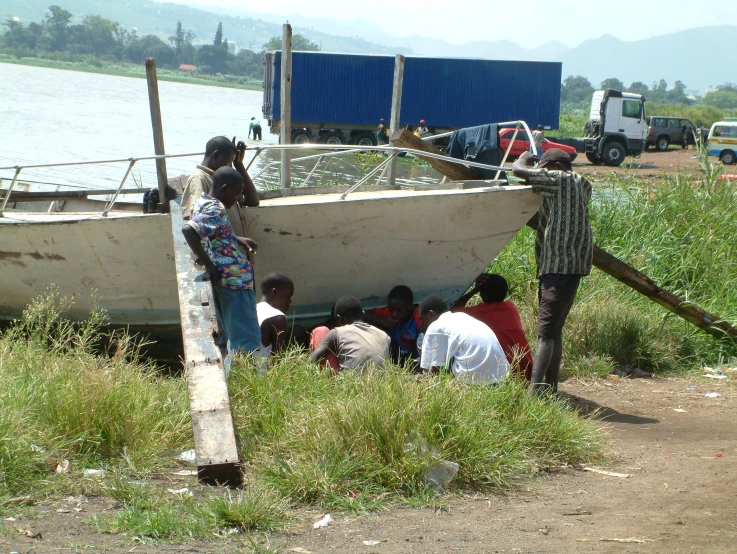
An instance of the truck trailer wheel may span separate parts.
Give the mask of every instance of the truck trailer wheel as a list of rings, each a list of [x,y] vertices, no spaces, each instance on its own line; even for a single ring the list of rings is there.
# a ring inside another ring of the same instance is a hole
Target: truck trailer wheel
[[[321,139],[323,143],[330,145],[340,145],[344,144],[344,139],[342,133],[335,131],[330,131],[322,135]]]
[[[602,155],[603,162],[607,165],[612,166],[619,166],[624,161],[626,154],[626,148],[619,142],[614,141],[606,144],[603,150]]]
[[[658,138],[656,145],[656,149],[659,151],[665,151],[668,149],[670,142],[668,138],[669,137],[663,136]]]
[[[601,164],[601,160],[600,159],[596,154],[588,152],[585,153],[586,157],[591,164],[597,165]]]
[[[291,140],[292,144],[304,144],[312,142],[312,134],[308,130],[304,129],[298,129],[292,131]]]
[[[733,151],[729,150],[726,150],[720,153],[720,161],[725,165],[731,165],[737,163],[737,157]]]
[[[353,141],[356,145],[365,147],[376,146],[377,142],[374,134],[370,132],[365,132],[357,134],[353,137]]]

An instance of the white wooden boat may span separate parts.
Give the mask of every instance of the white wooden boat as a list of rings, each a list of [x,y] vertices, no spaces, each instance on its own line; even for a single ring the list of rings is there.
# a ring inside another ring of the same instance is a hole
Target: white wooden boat
[[[290,196],[263,199],[260,207],[246,209],[248,234],[260,244],[254,263],[257,279],[275,270],[287,274],[295,281],[294,316],[306,324],[326,317],[336,299],[347,294],[358,296],[367,307],[382,304],[393,285],[406,284],[415,291],[417,300],[434,293],[451,300],[460,295],[538,209],[540,199],[526,186],[486,186],[477,180],[470,189],[460,183],[421,190],[362,189],[340,200],[341,189],[304,189]],[[97,211],[43,212],[7,210],[0,220],[0,319],[17,318],[28,303],[52,286],[75,302],[69,317],[82,320],[96,304],[108,311],[112,324],[149,328],[179,324],[179,314],[169,215],[133,213],[128,205],[103,217],[97,201],[79,201],[74,204],[74,210],[93,209]]]
[[[471,181],[432,185],[305,187],[262,192],[260,207],[245,209],[248,235],[260,244],[254,260],[256,280],[273,271],[284,273],[296,282],[291,317],[306,326],[326,319],[335,301],[345,294],[359,297],[366,308],[385,304],[387,291],[401,283],[413,289],[416,301],[435,293],[453,302],[471,284],[538,209],[541,199],[525,186],[500,186],[501,181]],[[179,328],[180,321],[171,219],[167,214],[142,214],[142,192],[118,196],[108,194],[48,202],[49,195],[59,194],[59,189],[17,182],[18,174],[12,184],[23,194],[45,193],[46,201],[9,203],[0,217],[0,322],[18,318],[25,306],[52,287],[75,303],[67,316],[83,320],[96,305],[107,310],[112,325],[123,325],[164,336]],[[112,200],[116,204],[104,216],[103,207]]]

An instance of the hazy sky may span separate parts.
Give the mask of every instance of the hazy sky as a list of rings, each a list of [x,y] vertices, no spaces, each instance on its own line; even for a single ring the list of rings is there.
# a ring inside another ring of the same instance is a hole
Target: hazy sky
[[[343,19],[362,19],[379,25],[389,33],[397,36],[416,35],[443,37],[447,42],[459,44],[475,40],[493,40],[508,39],[527,47],[533,47],[552,40],[560,41],[569,46],[576,46],[585,40],[598,37],[607,33],[624,40],[636,40],[696,27],[737,23],[737,0],[651,0],[618,2],[597,0],[375,0],[368,1],[346,0],[275,0],[258,2],[239,0],[169,0],[177,3],[226,6],[230,5],[253,12],[282,15],[299,14],[309,17],[333,17]]]

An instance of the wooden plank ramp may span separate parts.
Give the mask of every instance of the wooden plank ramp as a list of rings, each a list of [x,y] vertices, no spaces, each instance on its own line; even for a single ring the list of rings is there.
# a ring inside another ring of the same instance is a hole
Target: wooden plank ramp
[[[183,223],[179,203],[174,203],[171,212],[171,223],[177,275],[179,301],[185,360],[185,372],[189,395],[198,473],[198,480],[204,483],[237,486],[243,481],[226,377],[221,354],[212,337],[213,323],[215,319],[211,285],[209,281],[204,281],[204,273],[195,266],[194,257],[181,231]]]
[[[725,339],[737,343],[737,329],[719,316],[712,314],[693,304],[662,288],[646,275],[594,244],[593,265],[671,312],[720,340]],[[452,180],[467,180],[482,179],[479,175],[468,167],[431,158],[423,158],[437,171]],[[438,149],[407,131],[394,132],[390,140],[394,146],[410,148],[435,153],[442,153]],[[538,215],[537,214],[526,224],[535,230],[537,227]]]

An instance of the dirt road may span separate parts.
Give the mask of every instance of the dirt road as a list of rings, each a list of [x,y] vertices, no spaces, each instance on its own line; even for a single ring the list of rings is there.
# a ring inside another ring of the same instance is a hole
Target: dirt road
[[[573,164],[574,170],[584,175],[598,177],[609,175],[613,172],[622,175],[628,175],[635,174],[646,179],[679,173],[690,173],[696,175],[702,174],[694,148],[690,146],[686,151],[680,148],[672,148],[663,152],[658,152],[652,149],[644,153],[639,157],[629,159],[620,167],[614,167],[602,165],[594,165],[588,162],[584,154],[579,154],[576,160]],[[737,173],[737,166],[726,166],[726,173],[733,174]],[[710,162],[719,163],[715,158],[709,158]]]
[[[285,533],[272,535],[264,552],[361,553],[365,554],[536,552],[565,553],[602,552],[712,553],[737,552],[737,517],[733,511],[737,486],[737,387],[733,384],[705,379],[660,379],[573,381],[563,384],[573,407],[587,413],[600,410],[599,418],[612,439],[612,461],[604,470],[630,476],[620,477],[572,469],[544,475],[507,497],[450,498],[448,510],[397,508],[357,517],[334,513],[335,522],[325,529],[314,530],[311,525],[322,514],[305,511]],[[115,510],[114,500],[79,497],[37,506],[37,516],[6,523],[6,536],[0,536],[0,552],[36,553],[67,552],[203,553],[252,551],[235,534],[232,539],[212,543],[197,541],[184,545],[144,545],[130,537],[96,534],[89,522],[90,515]],[[35,539],[13,534],[13,527],[42,533],[43,538]],[[717,391],[719,398],[704,396]],[[367,546],[363,541],[380,541]]]

